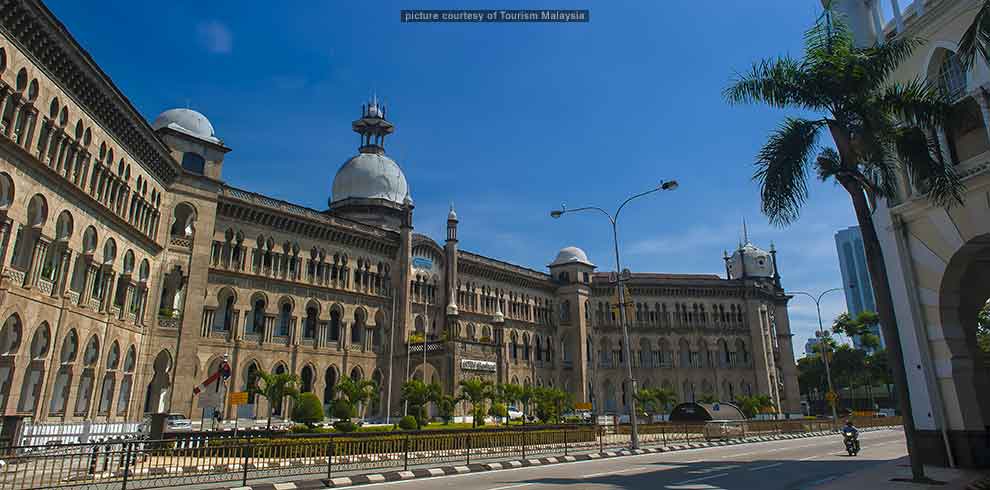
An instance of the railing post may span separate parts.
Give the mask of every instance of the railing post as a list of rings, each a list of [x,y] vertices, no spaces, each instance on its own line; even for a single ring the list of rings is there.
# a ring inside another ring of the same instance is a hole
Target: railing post
[[[599,440],[599,445],[600,453],[604,453],[603,437],[604,439],[604,428],[600,426],[599,426],[598,430]]]
[[[470,458],[472,446],[471,433],[467,433],[467,445],[466,464],[470,466]]]
[[[661,437],[662,445],[666,447],[667,442],[666,441],[666,426],[664,425],[662,426],[661,427]]]
[[[563,433],[564,445],[564,455],[567,456],[568,454],[568,431],[564,429]]]
[[[332,461],[334,453],[334,437],[330,436],[327,451],[328,460],[327,471],[327,476],[328,480],[332,479]]]
[[[529,432],[523,431],[522,434],[522,459],[525,460],[526,458],[526,441],[528,433]]]
[[[403,463],[404,471],[408,471],[408,454],[409,450],[410,436],[407,434],[404,440],[404,448]]]
[[[248,450],[247,444],[243,444],[241,447],[242,465],[243,469],[242,482],[242,486],[247,486],[248,470],[248,465],[247,467],[248,459]]]
[[[125,450],[123,474],[122,485],[121,490],[126,490],[128,482],[130,467],[131,452],[132,448],[130,441],[124,441]]]

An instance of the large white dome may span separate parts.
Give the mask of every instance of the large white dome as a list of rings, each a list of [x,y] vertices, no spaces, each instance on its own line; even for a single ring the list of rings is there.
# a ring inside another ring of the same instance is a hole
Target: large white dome
[[[409,189],[405,176],[398,164],[383,154],[369,153],[361,153],[346,162],[338,171],[333,181],[331,203],[351,198],[372,199],[385,199],[401,205],[409,195]]]
[[[175,108],[163,112],[156,118],[152,124],[152,128],[156,130],[166,127],[199,138],[215,142],[219,140],[215,136],[213,127],[209,120],[202,114],[194,110],[185,108]]]
[[[744,277],[773,277],[774,273],[772,257],[770,253],[755,246],[751,243],[747,242],[732,254],[728,261],[728,270],[731,279],[738,279]]]
[[[586,253],[580,248],[573,246],[568,246],[559,251],[556,258],[550,265],[551,267],[561,265],[576,263],[593,266],[587,257]]]

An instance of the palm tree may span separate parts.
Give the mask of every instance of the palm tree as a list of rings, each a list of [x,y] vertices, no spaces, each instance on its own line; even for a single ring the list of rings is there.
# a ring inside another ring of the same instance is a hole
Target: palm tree
[[[508,383],[506,384],[499,384],[494,386],[494,401],[504,404],[507,406],[511,406],[520,400],[523,392],[523,387],[516,384]],[[509,418],[507,415],[505,421],[505,425],[508,426],[510,422]]]
[[[378,389],[377,385],[374,381],[362,380],[355,380],[349,377],[344,377],[335,385],[334,389],[340,396],[352,409],[357,417],[363,417],[364,410],[369,401],[374,400],[378,395]]]
[[[299,381],[297,375],[286,373],[271,373],[259,370],[257,373],[258,377],[256,383],[252,386],[248,386],[248,391],[264,397],[268,401],[267,416],[267,425],[266,430],[270,431],[273,411],[274,406],[280,406],[285,397],[295,397],[299,393],[296,386]]]
[[[439,385],[435,383],[427,384],[420,380],[416,379],[412,379],[403,384],[401,397],[403,401],[407,403],[411,412],[414,414],[418,430],[422,428],[422,422],[425,416],[425,408],[428,403],[441,401],[441,389]]]
[[[474,378],[460,381],[461,392],[460,399],[469,402],[472,406],[472,428],[478,427],[479,419],[483,425],[486,412],[485,402],[493,397],[492,386],[492,382],[487,380],[482,380],[478,378]]]
[[[850,31],[832,10],[828,1],[823,14],[806,34],[804,58],[798,60],[786,56],[759,62],[748,73],[742,74],[723,92],[730,104],[762,102],[772,107],[797,109],[817,114],[813,119],[789,117],[772,135],[757,156],[755,176],[761,186],[762,211],[774,225],[783,226],[796,221],[808,196],[807,185],[809,166],[822,181],[834,180],[849,194],[863,237],[864,247],[883,332],[888,344],[902,411],[910,456],[917,455],[905,370],[884,259],[873,221],[877,199],[895,197],[898,173],[905,173],[910,183],[939,206],[961,201],[961,184],[934,136],[944,127],[950,107],[941,90],[922,79],[903,84],[886,80],[922,41],[905,37],[879,41],[870,47],[855,47]],[[819,146],[819,135],[827,129],[836,148]],[[911,457],[914,478],[923,479],[923,469],[917,457]]]
[[[971,69],[978,54],[986,63],[990,64],[990,0],[984,0],[972,23],[967,29],[959,42],[959,48],[957,54],[964,69]]]
[[[754,395],[752,396],[740,396],[737,401],[740,409],[747,418],[753,418],[764,409],[773,408],[774,404],[768,395]]]

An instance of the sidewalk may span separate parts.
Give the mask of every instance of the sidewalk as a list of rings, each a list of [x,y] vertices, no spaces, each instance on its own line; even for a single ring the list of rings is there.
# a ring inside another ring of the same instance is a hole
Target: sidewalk
[[[864,470],[849,474],[815,487],[815,490],[848,490],[852,488],[868,488],[872,490],[894,489],[903,490],[982,490],[990,486],[982,487],[977,482],[990,477],[990,473],[972,470],[953,469],[933,466],[925,466],[925,472],[928,477],[942,483],[936,484],[919,484],[891,480],[895,478],[905,479],[910,478],[911,474],[907,456],[877,465]]]

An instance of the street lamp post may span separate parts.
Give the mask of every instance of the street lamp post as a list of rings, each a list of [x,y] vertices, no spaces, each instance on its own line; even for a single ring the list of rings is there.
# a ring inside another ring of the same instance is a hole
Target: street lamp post
[[[616,284],[618,300],[619,318],[623,333],[624,355],[626,360],[628,389],[626,394],[631,426],[631,449],[639,449],[638,427],[635,403],[636,382],[633,376],[632,367],[632,362],[628,330],[625,311],[625,294],[622,285],[623,279],[619,251],[617,232],[617,221],[620,213],[624,206],[633,200],[657,192],[675,190],[678,186],[677,181],[671,180],[663,181],[653,189],[631,196],[621,203],[614,213],[610,213],[601,208],[592,206],[572,209],[567,209],[563,205],[560,210],[555,210],[550,212],[551,218],[558,218],[567,213],[586,211],[597,211],[603,214],[608,218],[612,228],[616,273]]]
[[[829,392],[829,397],[834,397],[836,394],[833,386],[828,355],[825,344],[826,335],[824,330],[820,305],[822,299],[827,293],[845,290],[841,287],[826,290],[819,294],[817,297],[809,293],[801,291],[793,291],[789,294],[799,294],[807,296],[815,302],[817,311],[819,327],[818,337],[820,349],[825,368]],[[837,422],[836,399],[829,400],[831,406],[833,425]]]

